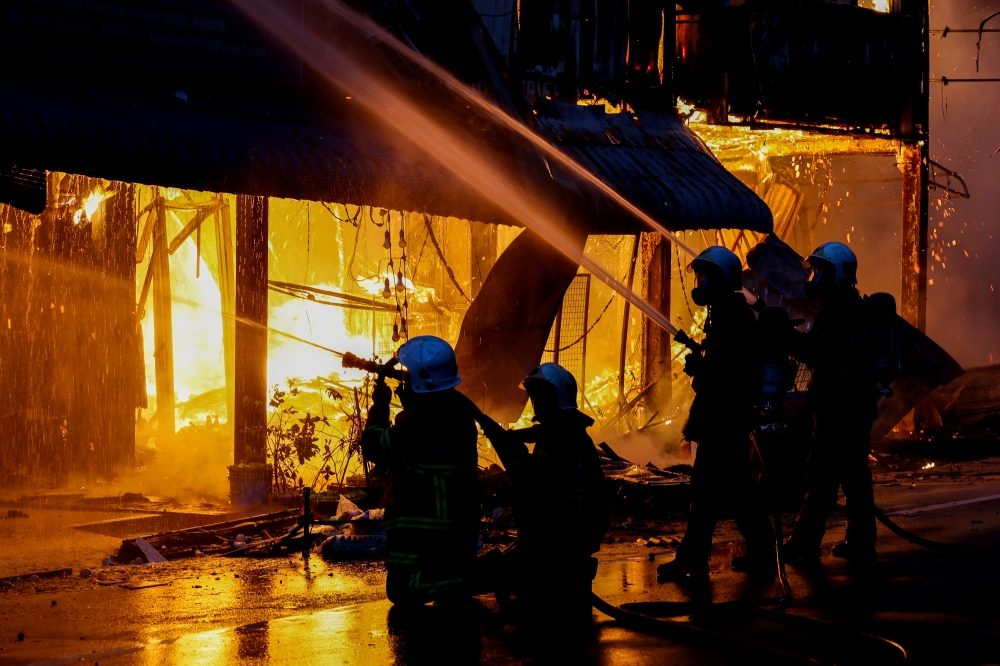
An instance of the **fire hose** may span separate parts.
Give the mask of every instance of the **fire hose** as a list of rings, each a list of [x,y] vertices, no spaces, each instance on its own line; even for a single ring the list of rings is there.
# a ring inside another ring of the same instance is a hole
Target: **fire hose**
[[[874,510],[876,518],[892,532],[907,541],[914,544],[931,550],[969,555],[995,555],[1000,554],[1000,548],[995,548],[975,546],[966,546],[955,544],[950,544],[927,539],[914,534],[904,529],[891,520],[879,507],[875,505]]]
[[[781,529],[780,516],[775,516],[776,554],[779,575],[783,589],[783,597],[776,599],[764,599],[749,603],[741,602],[701,605],[688,602],[648,602],[627,604],[618,608],[592,593],[592,606],[629,628],[646,633],[651,633],[743,657],[750,653],[769,658],[776,663],[801,664],[820,664],[824,662],[760,645],[747,643],[723,634],[669,618],[704,611],[721,612],[728,615],[737,614],[748,619],[765,621],[810,630],[821,630],[838,634],[838,638],[860,637],[874,649],[884,652],[887,663],[905,663],[908,657],[905,648],[891,640],[867,633],[842,631],[834,624],[762,608],[761,605],[782,605],[790,598],[790,591],[781,554]],[[907,541],[932,550],[973,555],[997,554],[1000,549],[957,545],[933,541],[914,534],[898,526],[879,507],[875,506],[875,515],[888,529]],[[638,611],[645,609],[659,612],[653,615]]]
[[[652,602],[627,604],[628,608],[614,606],[592,593],[590,602],[594,608],[630,628],[718,651],[743,659],[749,654],[766,658],[776,664],[805,664],[824,665],[828,663],[761,645],[743,641],[719,632],[670,619],[677,616],[709,611],[717,615],[731,616],[735,614],[754,620],[769,622],[814,631],[818,629],[839,634],[838,638],[846,637],[848,633],[872,644],[873,648],[886,653],[883,660],[889,664],[906,662],[907,654],[904,648],[891,640],[861,632],[843,632],[831,623],[764,609],[759,605],[784,605],[789,600],[790,592],[780,553],[781,533],[780,516],[776,516],[776,557],[784,595],[776,599],[761,599],[750,602],[731,602],[716,604],[700,604],[685,602]],[[303,518],[285,534],[267,544],[275,553],[282,545],[288,545],[301,531],[303,547],[309,548],[315,536],[310,534],[310,526],[340,524],[350,521],[325,521],[316,519],[311,509],[311,488],[303,488]],[[648,608],[659,611],[659,616],[641,613],[636,610]]]
[[[592,600],[593,607],[629,628],[670,638],[730,654],[745,662],[750,655],[767,658],[774,664],[825,664],[826,662],[733,638],[724,634],[668,618],[705,611],[714,611],[723,615],[738,615],[749,619],[775,623],[808,631],[821,631],[838,640],[838,645],[852,638],[860,638],[867,646],[866,660],[889,664],[902,664],[909,658],[906,650],[894,641],[867,633],[841,630],[837,625],[815,619],[763,609],[756,604],[741,602],[702,605],[685,602],[651,602],[633,603],[617,607],[593,594]],[[657,611],[656,615],[637,612],[637,608]],[[761,600],[757,603],[766,604],[775,600]]]
[[[783,538],[780,514],[775,514],[774,519],[776,561],[779,578],[782,586],[782,597],[714,604],[699,604],[687,602],[653,602],[631,603],[618,608],[592,593],[591,602],[593,607],[631,629],[654,634],[723,652],[745,660],[748,654],[768,658],[774,664],[825,664],[826,662],[764,646],[739,640],[718,632],[669,619],[673,617],[701,612],[708,612],[730,616],[737,615],[746,619],[770,622],[811,631],[819,630],[835,634],[840,641],[851,636],[858,637],[870,644],[869,656],[876,650],[884,653],[882,661],[889,664],[906,662],[908,655],[902,646],[888,639],[863,632],[843,631],[832,623],[761,608],[762,604],[784,606],[790,599],[791,593],[781,552]],[[641,609],[656,610],[656,614],[641,613]]]

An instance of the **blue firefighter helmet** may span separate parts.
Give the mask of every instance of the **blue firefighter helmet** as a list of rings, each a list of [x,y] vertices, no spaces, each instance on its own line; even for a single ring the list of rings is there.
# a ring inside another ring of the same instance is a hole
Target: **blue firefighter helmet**
[[[533,382],[545,382],[555,387],[557,394],[557,405],[559,409],[577,409],[577,383],[573,375],[567,370],[557,363],[543,363],[533,370],[521,383],[521,387],[526,389]]]
[[[430,393],[453,388],[461,383],[455,353],[451,345],[444,340],[435,336],[419,336],[412,338],[399,349],[398,355],[400,362],[408,371],[410,388],[416,393]]]

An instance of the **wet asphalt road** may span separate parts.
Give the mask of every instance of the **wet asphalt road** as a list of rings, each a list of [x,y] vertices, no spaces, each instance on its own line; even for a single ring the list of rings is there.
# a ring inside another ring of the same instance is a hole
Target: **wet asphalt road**
[[[725,652],[722,641],[699,646],[629,630],[599,612],[585,626],[548,626],[535,634],[507,623],[487,597],[461,609],[429,608],[415,615],[398,614],[383,597],[384,569],[380,563],[333,563],[299,555],[275,560],[199,559],[156,565],[98,568],[90,579],[70,578],[23,583],[0,593],[0,664],[292,664],[475,663],[510,664],[537,661],[639,665],[656,663],[724,664],[762,661],[751,649]],[[759,621],[709,621],[697,616],[693,622],[729,637],[812,656],[828,663],[871,663],[875,658],[851,641],[855,631],[865,631],[893,639],[907,648],[912,664],[1000,664],[1000,612],[995,601],[1000,577],[1000,557],[970,557],[930,552],[908,544],[879,526],[879,562],[872,571],[858,572],[828,554],[844,533],[837,516],[832,519],[821,567],[815,570],[788,569],[794,598],[785,612],[834,622],[835,628],[814,634]],[[732,525],[719,532],[708,586],[656,583],[655,566],[673,557],[673,549],[649,549],[631,542],[604,546],[595,591],[613,604],[710,598],[715,602],[778,595],[777,580],[754,584],[728,568]],[[1000,547],[1000,480],[919,480],[913,489],[907,484],[876,487],[878,503],[888,512],[931,506],[929,511],[896,517],[900,524],[929,538],[958,543]],[[100,585],[118,579],[125,585]]]

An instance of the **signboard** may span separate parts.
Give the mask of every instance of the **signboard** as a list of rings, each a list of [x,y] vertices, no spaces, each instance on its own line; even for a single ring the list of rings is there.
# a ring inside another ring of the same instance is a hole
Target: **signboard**
[[[204,75],[293,83],[301,82],[301,61],[267,41],[235,7],[224,0],[0,0],[0,50],[41,56],[48,62],[54,55],[61,77],[78,70],[83,60],[95,61],[108,65],[128,65],[141,68],[194,72]],[[23,66],[26,61],[6,56],[3,68]],[[282,0],[298,4],[300,16],[304,11],[303,0]],[[58,62],[61,56],[72,60]]]

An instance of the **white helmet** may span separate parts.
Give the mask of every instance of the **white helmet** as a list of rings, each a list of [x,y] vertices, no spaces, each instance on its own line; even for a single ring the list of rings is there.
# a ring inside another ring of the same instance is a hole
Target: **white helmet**
[[[461,383],[455,354],[452,348],[446,341],[434,336],[419,336],[412,338],[399,349],[398,356],[401,364],[409,371],[409,387],[416,393],[430,393],[453,388]]]
[[[824,269],[833,269],[834,273],[833,279],[836,284],[842,286],[852,286],[857,284],[857,275],[858,261],[854,252],[845,244],[838,242],[829,242],[821,245],[803,261],[803,266],[814,271],[810,282],[818,282]]]
[[[696,271],[712,276],[717,275],[720,282],[716,285],[727,291],[738,291],[742,286],[742,262],[733,252],[722,246],[710,246],[700,253],[688,266],[688,272]]]
[[[533,381],[540,381],[545,382],[555,387],[557,391],[557,405],[559,409],[577,409],[577,383],[573,375],[559,364],[553,363],[543,363],[531,372],[521,383],[521,388],[526,388],[526,384]]]

